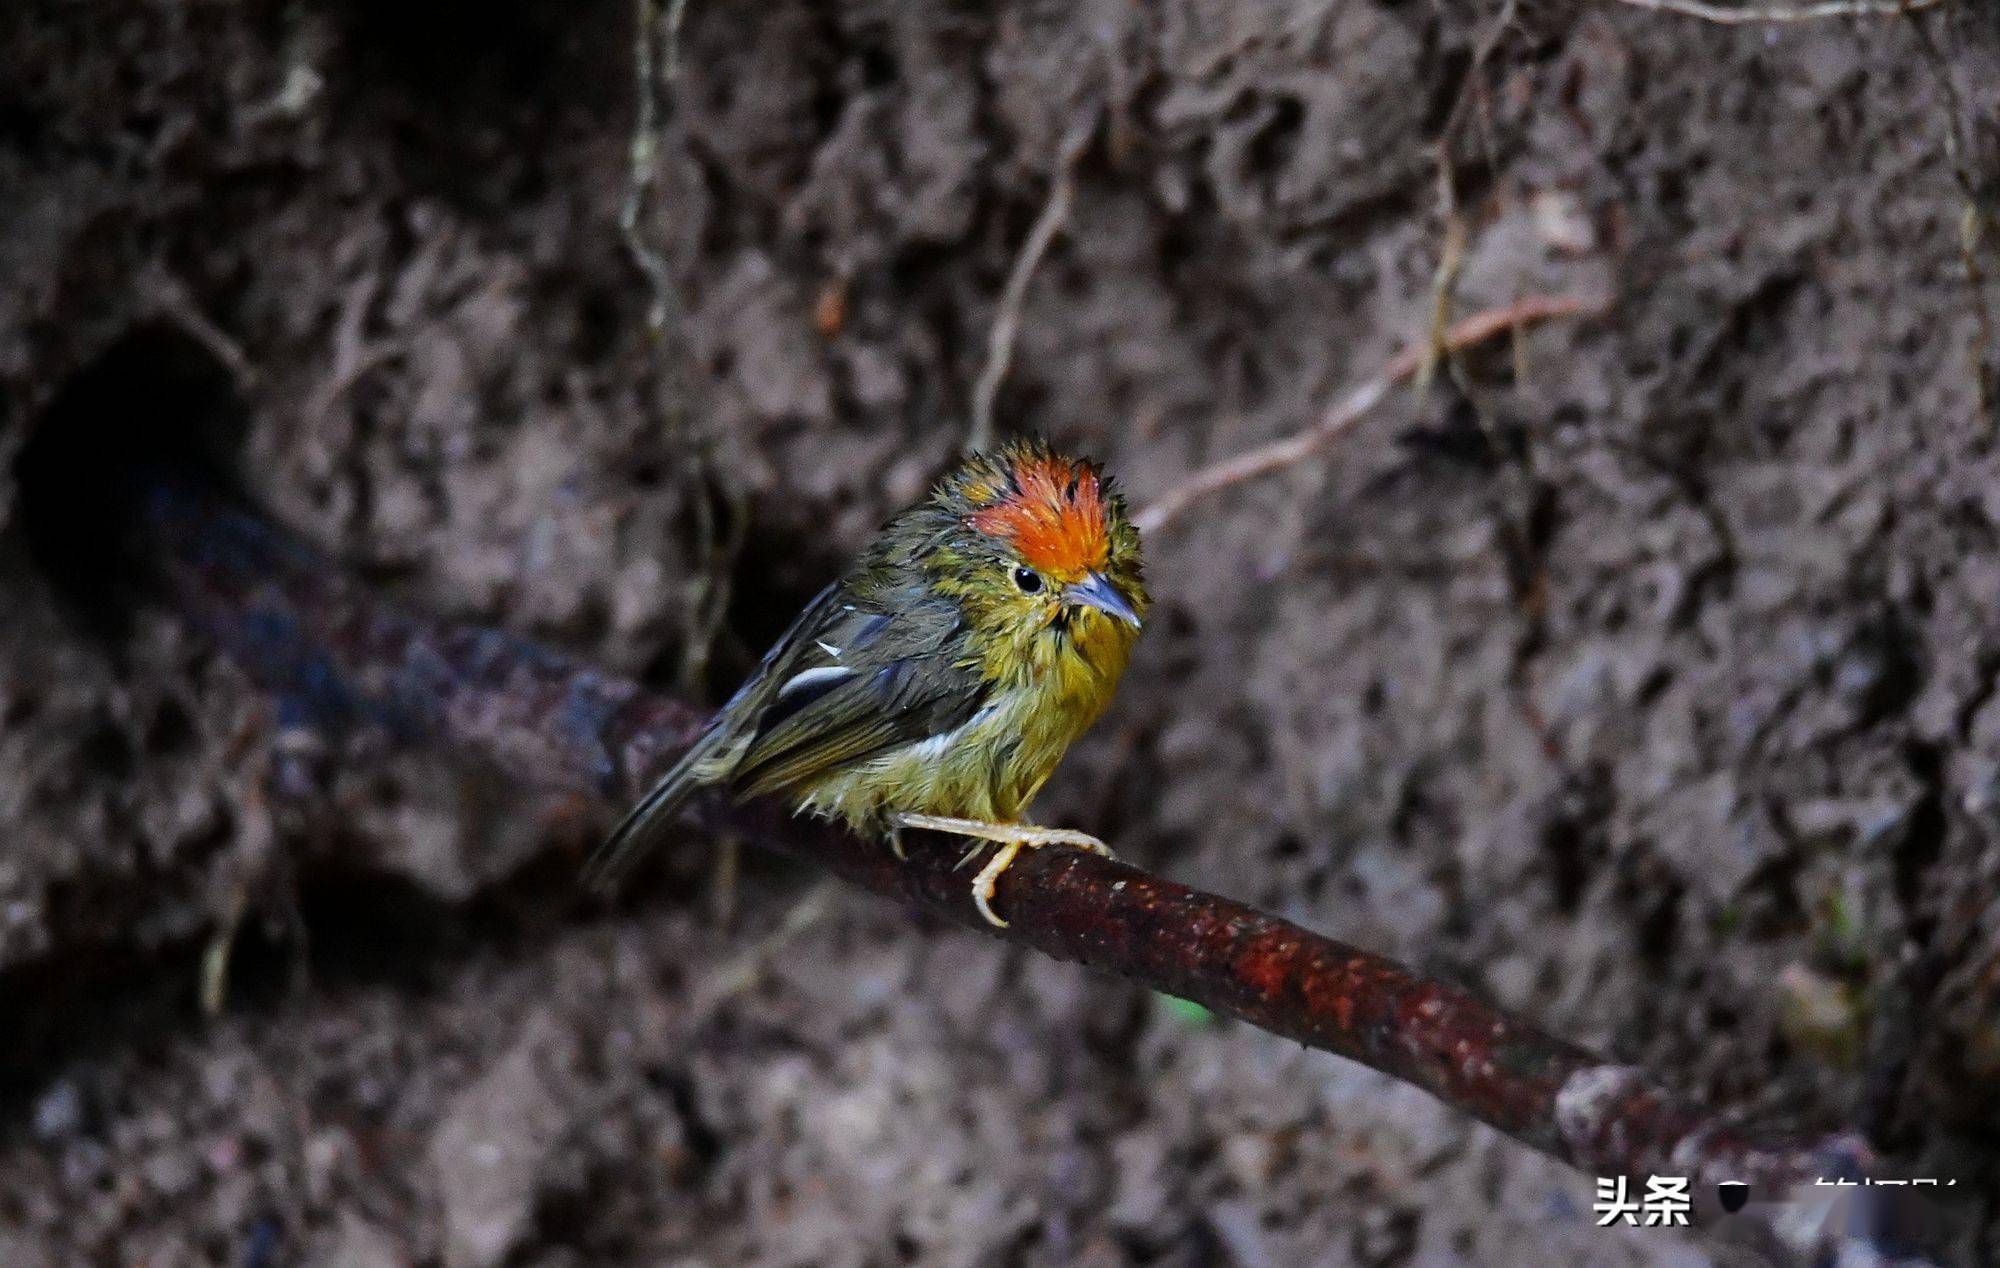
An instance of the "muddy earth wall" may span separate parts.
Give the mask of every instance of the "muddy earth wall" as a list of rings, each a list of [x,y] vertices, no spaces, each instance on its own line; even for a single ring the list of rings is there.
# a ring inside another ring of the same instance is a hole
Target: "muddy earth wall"
[[[1688,1263],[1758,1252],[1657,1230],[1596,1231],[1581,1178],[1371,1073],[824,887],[792,867],[689,842],[614,909],[581,901],[570,880],[604,813],[362,734],[313,750],[231,665],[113,578],[73,525],[111,492],[80,433],[109,415],[165,440],[223,433],[254,496],[304,535],[407,602],[524,632],[649,681],[717,699],[885,514],[912,499],[962,443],[1006,277],[1068,161],[1074,202],[1028,288],[996,419],[1100,455],[1142,503],[1214,460],[1298,427],[1449,313],[1553,293],[1605,304],[1455,358],[1314,461],[1201,503],[1147,544],[1158,612],[1115,709],[1054,780],[1038,812],[1112,838],[1130,858],[1459,980],[1555,1029],[1769,1122],[1866,1128],[1903,1170],[1991,1187],[2000,1114],[2000,469],[1990,377],[2000,286],[2000,16],[1969,2],[1907,15],[1730,27],[1608,0],[1284,0],[1240,5],[693,2],[635,229],[673,283],[669,330],[621,232],[635,114],[632,6],[595,0],[17,3],[0,18],[0,1261],[451,1263]],[[1995,1216],[1969,1201],[1944,1256],[1974,1262]]]

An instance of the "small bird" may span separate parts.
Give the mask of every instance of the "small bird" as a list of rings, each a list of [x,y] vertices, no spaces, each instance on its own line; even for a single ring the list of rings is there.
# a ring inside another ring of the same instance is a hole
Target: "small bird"
[[[888,839],[901,858],[900,829],[917,828],[999,842],[1002,847],[973,881],[974,902],[988,921],[1005,926],[990,905],[998,878],[1023,848],[1059,844],[1109,854],[1102,842],[1081,832],[1032,826],[1021,817],[1071,744],[1100,716],[1114,694],[1147,610],[1139,534],[1112,482],[1095,463],[1059,454],[1040,441],[1022,439],[969,459],[939,482],[928,499],[890,520],[847,572],[813,599],[689,750],[628,814],[587,866],[591,884],[607,889],[654,845],[686,799],[700,787],[726,787],[742,798],[778,792],[803,811]]]

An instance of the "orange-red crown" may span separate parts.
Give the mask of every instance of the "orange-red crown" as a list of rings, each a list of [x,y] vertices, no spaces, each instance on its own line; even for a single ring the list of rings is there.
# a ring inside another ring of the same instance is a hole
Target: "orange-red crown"
[[[992,490],[998,499],[968,515],[967,523],[978,531],[1008,541],[1030,567],[1064,582],[1105,565],[1110,547],[1106,500],[1094,466],[1037,448],[1022,448],[1005,455],[1008,487]]]

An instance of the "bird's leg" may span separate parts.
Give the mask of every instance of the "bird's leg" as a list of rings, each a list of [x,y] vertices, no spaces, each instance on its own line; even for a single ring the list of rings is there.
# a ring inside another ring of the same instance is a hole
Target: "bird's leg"
[[[1046,845],[1065,845],[1110,857],[1114,855],[1112,849],[1098,838],[1077,830],[1045,827],[1019,822],[997,822],[985,820],[904,812],[893,815],[891,821],[895,826],[948,833],[989,841],[1037,848]]]
[[[983,916],[996,927],[1006,927],[1008,923],[993,912],[990,903],[999,877],[1012,863],[1022,848],[1038,848],[1049,845],[1062,845],[1110,857],[1112,850],[1099,839],[1076,830],[913,813],[898,813],[891,819],[897,828],[907,827],[948,833],[1001,843],[1001,848],[973,880],[974,903]]]

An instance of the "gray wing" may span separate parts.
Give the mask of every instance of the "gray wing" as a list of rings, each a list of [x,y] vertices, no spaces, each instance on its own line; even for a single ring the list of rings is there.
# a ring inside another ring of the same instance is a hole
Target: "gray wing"
[[[800,636],[840,610],[838,582],[821,590],[767,653],[759,667],[717,714],[692,747],[658,780],[620,822],[604,843],[593,853],[584,870],[585,883],[601,892],[609,892],[651,849],[678,814],[681,805],[698,789],[716,781],[715,764],[727,755],[782,680],[783,667],[795,657]]]
[[[857,602],[837,602],[803,633],[786,658],[773,666],[765,696],[756,703],[753,729],[732,766],[729,778],[745,797],[787,788],[899,746],[947,732],[971,717],[984,702],[987,687],[974,669],[956,663],[961,620],[956,603],[905,590],[890,613]]]
[[[971,716],[984,703],[985,685],[974,670],[954,664],[960,617],[956,604],[929,596],[919,587],[900,588],[874,602],[863,602],[838,582],[822,591],[769,650],[758,669],[719,711],[709,730],[627,815],[586,867],[586,881],[606,891],[650,850],[696,788],[727,782],[745,797],[782,789],[905,743],[949,731]]]

